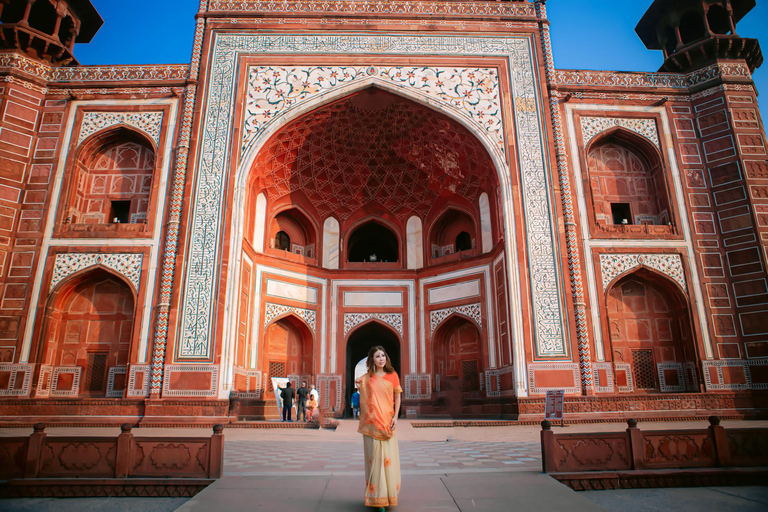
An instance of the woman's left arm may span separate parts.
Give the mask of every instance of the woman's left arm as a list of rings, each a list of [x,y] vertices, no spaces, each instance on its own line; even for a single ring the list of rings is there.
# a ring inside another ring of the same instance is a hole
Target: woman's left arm
[[[401,397],[402,393],[395,393],[394,410],[394,414],[391,425],[393,431],[396,427],[397,421],[401,404]]]

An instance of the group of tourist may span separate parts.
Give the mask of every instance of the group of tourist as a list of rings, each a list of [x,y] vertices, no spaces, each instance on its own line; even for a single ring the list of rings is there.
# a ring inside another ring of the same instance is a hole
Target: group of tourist
[[[294,390],[289,380],[284,387],[278,387],[283,402],[281,418],[283,422],[292,422],[292,411],[295,399],[296,417],[296,422],[300,421],[303,415],[303,421],[308,422],[318,421],[319,413],[319,392],[312,383],[308,388],[307,384],[304,380],[300,388]]]

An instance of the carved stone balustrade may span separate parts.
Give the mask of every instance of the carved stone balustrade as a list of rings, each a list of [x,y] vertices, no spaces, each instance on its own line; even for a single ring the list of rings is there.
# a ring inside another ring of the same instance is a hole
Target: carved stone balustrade
[[[124,424],[118,437],[90,437],[86,436],[50,437],[45,433],[45,424],[38,423],[29,437],[0,437],[0,498],[35,496],[75,497],[80,496],[192,496],[222,476],[224,440],[222,425],[214,425],[212,436],[206,437],[134,436],[130,424]]]
[[[663,430],[642,431],[637,426],[637,421],[629,418],[626,432],[612,432],[555,434],[548,420],[541,423],[542,470],[575,490],[590,490],[647,487],[670,487],[724,485],[761,485],[768,473],[768,428],[736,428],[727,430],[721,426],[719,417],[711,415],[707,429]]]

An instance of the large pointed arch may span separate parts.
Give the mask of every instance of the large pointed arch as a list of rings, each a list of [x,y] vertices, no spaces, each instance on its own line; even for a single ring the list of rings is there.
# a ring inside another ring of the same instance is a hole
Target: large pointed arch
[[[282,114],[279,119],[271,123],[249,144],[237,166],[233,191],[233,204],[239,206],[233,210],[226,234],[230,239],[228,260],[233,263],[228,267],[235,273],[241,264],[242,240],[243,227],[245,223],[245,198],[250,192],[248,185],[248,176],[259,153],[269,139],[290,123],[312,111],[317,110],[347,96],[375,87],[430,109],[451,119],[467,130],[478,140],[485,150],[492,164],[496,179],[500,184],[501,193],[498,206],[503,212],[501,231],[508,234],[505,239],[508,276],[511,290],[510,305],[514,308],[519,308],[520,300],[519,279],[513,272],[517,265],[512,263],[518,253],[516,237],[509,235],[517,232],[515,216],[511,210],[513,203],[508,195],[512,189],[511,184],[512,180],[504,153],[488,134],[478,128],[476,122],[459,110],[420,93],[417,90],[394,86],[375,77],[372,77],[354,84],[322,93],[302,101],[300,105]],[[238,280],[228,279],[226,291],[228,303],[237,295]],[[422,370],[426,372],[426,361],[421,361]],[[231,322],[225,322],[225,330],[230,327]],[[515,346],[515,351],[522,351],[522,347]],[[225,331],[224,339],[230,338]],[[522,335],[515,338],[522,339]]]

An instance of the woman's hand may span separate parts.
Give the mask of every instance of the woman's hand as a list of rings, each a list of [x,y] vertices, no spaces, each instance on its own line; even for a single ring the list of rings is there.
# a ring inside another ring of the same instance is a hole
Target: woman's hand
[[[396,427],[397,423],[397,418],[395,417],[393,417],[391,424],[391,430],[394,431]]]

